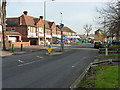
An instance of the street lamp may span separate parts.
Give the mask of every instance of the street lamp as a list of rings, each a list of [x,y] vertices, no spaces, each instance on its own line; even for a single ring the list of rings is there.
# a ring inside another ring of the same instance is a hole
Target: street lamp
[[[45,30],[45,26],[46,14],[46,1],[44,1],[44,48],[46,45],[46,39]],[[54,1],[56,0],[52,0],[50,1]]]
[[[61,50],[62,52],[64,48],[63,39],[63,32],[62,27],[63,29],[64,24],[62,24],[62,12],[60,12],[61,18],[60,28],[61,32]]]

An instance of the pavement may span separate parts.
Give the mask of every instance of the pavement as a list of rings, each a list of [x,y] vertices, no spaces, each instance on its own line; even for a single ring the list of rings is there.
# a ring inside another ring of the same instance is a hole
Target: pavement
[[[93,46],[89,45],[77,45],[79,46],[74,46],[70,48],[68,48],[68,50],[66,53],[58,55],[52,55],[49,57],[48,57],[42,54],[46,52],[44,49],[42,52],[38,51],[35,52],[18,55],[13,55],[9,57],[4,57],[3,60],[3,67],[2,72],[3,78],[2,76],[3,83],[2,81],[3,88],[33,88],[33,89],[36,88],[69,88],[72,83],[78,78],[80,74],[82,74],[89,64],[94,61],[94,56],[97,54],[98,50],[91,47]]]
[[[14,54],[11,49],[10,47],[8,51],[3,51],[1,48],[0,51],[0,56],[5,57],[3,56],[8,56],[21,54],[33,52],[37,51],[46,50],[47,50],[48,47],[47,46],[45,47],[41,45],[41,46],[35,45],[33,45],[29,46],[25,46],[23,49],[23,51],[20,50],[20,47],[15,47],[15,49]],[[59,49],[60,47],[60,45],[58,44],[55,45],[54,43],[52,46],[52,49]],[[70,45],[65,45],[65,47],[68,47],[72,45]],[[58,54],[58,52],[55,53]],[[52,54],[53,54],[53,53],[52,52]]]

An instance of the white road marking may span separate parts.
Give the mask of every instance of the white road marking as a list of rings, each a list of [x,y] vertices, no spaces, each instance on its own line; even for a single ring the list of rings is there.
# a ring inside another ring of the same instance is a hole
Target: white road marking
[[[38,57],[42,59],[43,58],[45,57]]]
[[[41,56],[37,56],[35,57],[39,57]]]
[[[23,61],[19,59],[18,61],[21,63],[25,63]]]
[[[45,57],[37,56],[35,56],[42,59],[43,58]]]
[[[22,64],[16,66],[18,66],[18,67],[27,65],[37,62],[42,61],[44,60],[37,60],[39,61],[34,61]]]
[[[18,66],[22,66],[30,64],[35,62],[36,61],[31,61],[33,62],[30,62],[18,65]]]
[[[74,67],[76,66],[71,66]]]

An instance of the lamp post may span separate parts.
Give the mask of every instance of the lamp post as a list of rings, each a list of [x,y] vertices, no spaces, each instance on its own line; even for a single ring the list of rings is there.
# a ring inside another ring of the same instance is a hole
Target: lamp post
[[[63,38],[63,32],[62,27],[63,29],[64,24],[62,24],[62,12],[60,12],[61,18],[60,28],[61,32],[61,51],[65,50],[64,49]]]
[[[38,45],[40,45],[40,35],[39,26],[38,29]]]
[[[44,48],[46,45],[46,39],[45,30],[45,25],[46,27],[45,23],[46,25],[45,19],[46,21],[46,1],[44,1],[44,30],[43,28],[44,32]],[[54,1],[56,0],[52,0],[50,1]]]
[[[46,45],[46,41],[45,30],[45,26],[46,14],[46,1],[44,1],[44,48]]]

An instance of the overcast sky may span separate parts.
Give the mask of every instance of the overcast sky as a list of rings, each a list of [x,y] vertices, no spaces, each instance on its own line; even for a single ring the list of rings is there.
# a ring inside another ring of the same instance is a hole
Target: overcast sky
[[[95,28],[96,26],[95,22],[93,20],[95,16],[97,16],[96,8],[100,8],[104,7],[104,3],[105,4],[107,0],[76,0],[64,0],[64,2],[59,0],[52,1],[48,0],[47,0],[46,5],[46,20],[53,21],[57,24],[59,24],[61,19],[60,14],[61,11],[62,13],[62,20],[66,27],[67,26],[71,28],[71,29],[75,31],[79,34],[84,34],[85,32],[83,28],[84,25],[87,24],[91,24],[93,25],[93,29],[91,33],[95,33],[93,32],[98,28]],[[7,4],[7,17],[17,17],[21,15],[22,15],[23,11],[27,10],[29,15],[31,16],[38,17],[43,15],[43,0],[21,0],[23,1],[15,0],[8,0],[9,2]]]

